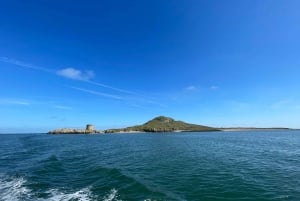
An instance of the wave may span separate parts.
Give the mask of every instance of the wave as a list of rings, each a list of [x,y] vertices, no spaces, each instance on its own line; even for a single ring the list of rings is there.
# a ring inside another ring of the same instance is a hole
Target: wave
[[[3,201],[9,200],[12,201],[18,201],[25,198],[29,193],[30,195],[30,191],[28,188],[24,187],[24,185],[26,182],[27,181],[23,178],[16,178],[12,179],[4,177],[4,178],[0,180],[0,200]]]
[[[80,190],[72,193],[67,193],[61,192],[56,189],[50,191],[52,196],[46,199],[38,199],[38,201],[75,201],[73,200],[80,201],[92,201],[96,200],[109,201],[123,201],[118,199],[118,191],[115,189],[111,189],[107,195],[102,198],[98,198],[98,196],[92,195],[90,188],[84,188]]]
[[[27,181],[24,177],[15,178],[1,177],[0,182],[0,201],[24,201],[28,200],[45,201],[89,201],[99,200],[106,201],[123,201],[118,198],[118,191],[114,188],[109,191],[107,195],[102,198],[97,197],[97,196],[92,194],[91,187],[84,188],[74,192],[64,192],[58,189],[52,189],[45,192],[48,196],[45,198],[41,198],[38,196],[30,189],[26,185]]]
[[[121,200],[120,200],[116,197],[118,197],[117,191],[118,192],[116,189],[112,189],[108,195],[104,197],[103,201],[123,201]]]
[[[94,200],[92,197],[91,192],[89,188],[84,188],[80,190],[72,193],[68,193],[60,192],[59,190],[55,189],[48,191],[48,194],[50,191],[51,195],[52,196],[46,199],[38,199],[38,201],[42,201],[46,200],[53,201],[67,201],[74,200],[83,201],[87,201]]]

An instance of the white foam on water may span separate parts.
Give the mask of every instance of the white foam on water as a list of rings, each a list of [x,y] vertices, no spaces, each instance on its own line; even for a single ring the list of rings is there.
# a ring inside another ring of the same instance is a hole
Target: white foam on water
[[[32,191],[25,186],[26,182],[27,182],[25,178],[21,177],[17,178],[12,178],[0,176],[0,201],[21,201],[25,200],[48,201],[88,201],[99,200],[97,197],[93,196],[91,192],[90,188],[84,188],[74,192],[64,192],[58,189],[52,189],[46,192],[50,196],[47,198],[39,198],[35,197]],[[118,198],[118,191],[114,188],[109,191],[107,195],[102,198],[101,200],[106,201],[123,201]]]
[[[8,201],[6,200],[13,201],[18,201],[24,199],[24,198],[29,196],[31,191],[23,185],[27,182],[26,181],[23,177],[17,178],[11,178],[1,177],[0,182],[0,200],[3,201]]]
[[[103,201],[123,201],[121,200],[120,200],[116,197],[118,197],[118,193],[117,195],[118,191],[115,189],[111,189],[113,190],[110,190],[109,194],[103,198]]]
[[[0,201],[16,201],[27,200],[48,201],[68,201],[72,200],[81,201],[88,201],[93,200],[90,195],[91,195],[89,188],[85,188],[80,190],[73,193],[68,193],[60,192],[59,190],[55,189],[45,192],[50,194],[50,198],[35,198],[34,194],[31,192],[32,191],[23,185],[27,182],[23,177],[17,178],[0,177]]]
[[[93,196],[92,196],[91,192],[89,188],[85,188],[73,193],[64,193],[57,190],[56,189],[49,191],[51,194],[53,196],[47,199],[39,200],[40,201],[74,201],[72,200],[81,201],[87,201],[100,200]],[[106,201],[123,201],[119,199],[118,198],[118,191],[115,189],[111,189],[107,195],[101,200]]]
[[[50,201],[68,201],[72,200],[81,201],[89,201],[93,200],[91,194],[91,192],[89,188],[84,188],[80,190],[73,193],[68,193],[60,192],[59,190],[55,189],[48,191],[52,195],[50,198],[44,199],[40,199],[39,201],[47,200]]]

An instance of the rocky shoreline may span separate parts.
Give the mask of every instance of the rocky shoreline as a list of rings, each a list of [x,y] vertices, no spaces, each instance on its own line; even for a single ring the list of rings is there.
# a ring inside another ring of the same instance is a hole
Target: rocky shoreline
[[[49,131],[48,134],[96,134],[103,133],[102,131],[98,130],[92,131],[88,131],[84,129],[77,129],[67,128],[64,128],[60,129],[56,129],[52,131]]]
[[[92,134],[103,133],[102,131],[98,130],[96,130],[94,126],[90,124],[87,124],[85,129],[66,128],[58,129],[53,130],[48,132],[48,134]]]

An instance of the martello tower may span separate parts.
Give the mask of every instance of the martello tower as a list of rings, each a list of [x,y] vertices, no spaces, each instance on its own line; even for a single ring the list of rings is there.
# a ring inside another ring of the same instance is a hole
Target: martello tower
[[[86,126],[86,130],[89,132],[94,132],[95,130],[95,126],[91,124],[87,124]]]

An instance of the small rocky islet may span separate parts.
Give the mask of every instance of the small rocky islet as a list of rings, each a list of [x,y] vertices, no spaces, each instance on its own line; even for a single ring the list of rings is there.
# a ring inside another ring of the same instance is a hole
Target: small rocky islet
[[[133,126],[125,128],[118,129],[96,130],[94,125],[88,124],[85,129],[81,129],[65,128],[53,130],[48,132],[50,134],[88,134],[109,133],[127,133],[150,132],[193,132],[216,131],[220,131],[219,129],[211,127],[194,124],[187,123],[182,121],[177,121],[172,118],[163,116],[159,116],[141,125]]]
[[[90,124],[87,124],[85,129],[68,128],[54,129],[56,130],[49,131],[48,134],[93,134],[102,133],[102,131],[98,130],[96,130],[94,125]]]

